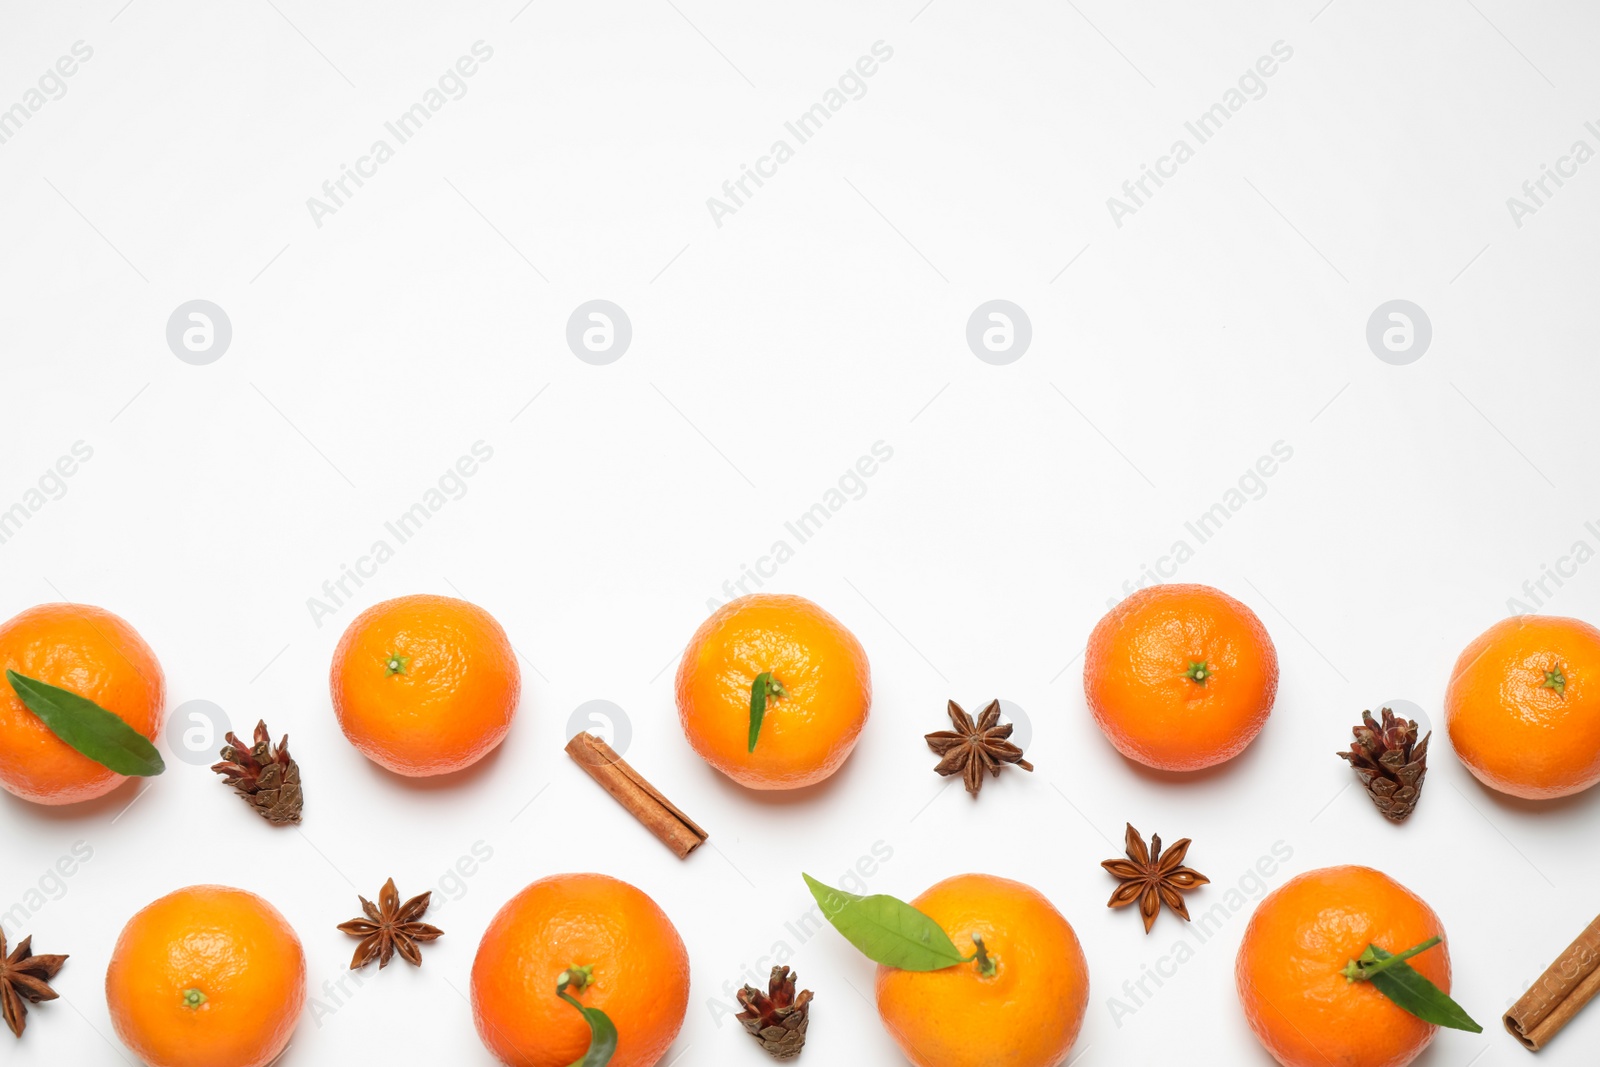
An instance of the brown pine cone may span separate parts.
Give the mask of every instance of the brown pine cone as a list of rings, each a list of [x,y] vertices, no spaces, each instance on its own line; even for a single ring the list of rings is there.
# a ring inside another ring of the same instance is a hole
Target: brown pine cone
[[[1401,822],[1411,814],[1417,804],[1426,771],[1427,748],[1431,733],[1417,742],[1419,728],[1416,722],[1397,717],[1390,708],[1382,708],[1382,722],[1375,721],[1369,710],[1363,712],[1363,723],[1353,728],[1354,739],[1350,751],[1337,753],[1351,764],[1375,805],[1390,821]]]
[[[787,966],[776,966],[771,969],[768,994],[748,985],[744,986],[736,996],[743,1010],[736,1017],[749,1033],[756,1037],[766,1051],[777,1060],[788,1060],[798,1057],[803,1049],[809,1020],[809,1006],[814,996],[808,989],[796,995],[795,977]]]
[[[262,720],[256,727],[252,745],[247,747],[232,731],[226,735],[227,743],[220,752],[224,760],[210,768],[225,777],[225,783],[235,789],[262,817],[275,824],[298,824],[301,820],[303,796],[298,765],[289,755],[286,734],[278,746],[273,747],[265,724]]]

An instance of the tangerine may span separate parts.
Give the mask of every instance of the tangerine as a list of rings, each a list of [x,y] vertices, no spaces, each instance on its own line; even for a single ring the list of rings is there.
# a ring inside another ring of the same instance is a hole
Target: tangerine
[[[463,600],[426,594],[401,597],[374,605],[352,621],[335,649],[330,672],[332,703],[344,734],[366,757],[398,774],[416,777],[451,773],[474,764],[502,742],[517,710],[521,684],[516,655],[502,627],[487,611]]]
[[[1193,771],[1223,762],[1242,752],[1262,729],[1275,701],[1279,674],[1275,645],[1257,616],[1247,606],[1213,587],[1195,584],[1165,584],[1138,590],[1106,613],[1091,632],[1085,655],[1084,686],[1088,707],[1104,734],[1124,757],[1166,771]]]
[[[1555,798],[1581,792],[1600,782],[1600,629],[1573,618],[1522,615],[1501,620],[1468,645],[1457,660],[1446,693],[1447,727],[1453,747],[1471,772],[1487,786],[1508,794],[1529,799]]]
[[[1419,897],[1383,873],[1361,866],[1336,866],[1299,874],[1263,899],[1246,928],[1235,963],[1236,987],[1247,1021],[1265,1048],[1285,1067],[1405,1067],[1432,1041],[1436,1028],[1399,1007],[1366,981],[1350,981],[1340,972],[1372,944],[1395,955],[1444,932],[1437,916]],[[1451,975],[1448,947],[1442,943],[1410,959],[1408,964],[1448,995]]]
[[[986,874],[964,874],[940,881],[911,902],[938,924],[964,953],[980,938],[993,973],[986,973],[978,961],[921,973],[879,965],[875,994],[881,1019],[906,1057],[918,1067],[1055,1067],[1064,1061],[1082,1026],[1088,1004],[1089,980],[1086,959],[1072,926],[1040,892],[1022,883]]]
[[[301,942],[282,914],[260,896],[241,890],[212,884],[184,888],[158,899],[130,919],[115,944],[106,978],[106,997],[113,1025],[121,1040],[149,1067],[265,1067],[288,1046],[306,999],[306,965]]]
[[[49,603],[27,609],[0,626],[0,679],[6,669],[82,696],[118,716],[139,733],[154,742],[165,718],[165,677],[152,649],[126,621],[102,608],[68,603]],[[67,745],[21,702],[10,685],[0,683],[0,786],[23,799],[47,805],[62,805],[98,798],[119,786],[125,778]]]
[[[765,790],[791,789],[814,784],[831,776],[849,756],[867,720],[871,702],[870,668],[862,645],[841,622],[813,602],[795,595],[753,594],[736,599],[716,610],[696,631],[683,655],[676,678],[676,699],[681,723],[690,745],[708,763],[743,786]],[[749,743],[753,686],[764,673],[771,678],[765,712],[753,750]]]
[[[649,896],[632,885],[602,874],[552,875],[528,885],[499,910],[486,931],[475,956],[471,976],[471,1000],[476,1027],[485,1047],[509,1067],[566,1067],[584,1058],[592,1034],[580,1012],[557,996],[558,982],[564,974],[578,978],[568,992],[586,1007],[602,1010],[616,1027],[619,1042],[609,1067],[653,1067],[675,1041],[686,1014],[689,991],[689,962],[683,943],[671,921]]]

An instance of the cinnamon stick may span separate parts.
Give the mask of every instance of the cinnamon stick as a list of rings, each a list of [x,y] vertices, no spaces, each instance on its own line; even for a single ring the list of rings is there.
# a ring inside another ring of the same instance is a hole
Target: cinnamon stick
[[[1503,1017],[1506,1029],[1531,1051],[1539,1052],[1593,998],[1600,993],[1600,917],[1596,917]]]
[[[617,801],[682,860],[707,840],[708,834],[650,784],[603,740],[587,732],[579,732],[568,742],[565,751]]]

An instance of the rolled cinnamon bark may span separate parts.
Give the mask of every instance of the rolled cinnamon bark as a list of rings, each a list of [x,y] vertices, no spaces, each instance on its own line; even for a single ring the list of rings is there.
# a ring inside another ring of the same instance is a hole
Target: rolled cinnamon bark
[[[708,834],[643,778],[603,740],[587,732],[579,732],[569,742],[564,750],[615,799],[682,860],[707,840]]]
[[[1531,1051],[1539,1052],[1592,999],[1600,992],[1600,917],[1597,917],[1566,949],[1504,1016],[1505,1028]]]

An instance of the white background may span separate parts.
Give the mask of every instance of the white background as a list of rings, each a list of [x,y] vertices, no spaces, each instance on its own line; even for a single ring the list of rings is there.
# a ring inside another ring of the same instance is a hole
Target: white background
[[[783,939],[816,1000],[808,1059],[899,1064],[869,1002],[873,969],[829,930],[802,945],[784,929],[811,905],[798,872],[834,879],[881,842],[894,853],[869,884],[904,898],[957,871],[989,871],[1035,884],[1073,921],[1091,961],[1091,1007],[1075,1053],[1083,1067],[1160,1063],[1187,1047],[1207,1062],[1269,1065],[1238,1011],[1230,973],[1246,907],[1132,1015],[1114,1019],[1109,1000],[1192,934],[1168,914],[1146,938],[1134,914],[1105,909],[1123,824],[1195,841],[1189,861],[1213,879],[1191,902],[1206,911],[1281,841],[1294,855],[1268,882],[1337,862],[1377,865],[1428,899],[1448,927],[1459,998],[1488,1032],[1442,1034],[1419,1062],[1434,1067],[1528,1063],[1497,1017],[1594,915],[1596,793],[1534,806],[1479,788],[1439,737],[1420,810],[1399,828],[1381,819],[1337,757],[1363,707],[1409,699],[1436,725],[1454,655],[1600,520],[1590,412],[1600,165],[1590,165],[1517,228],[1505,202],[1596,119],[1598,14],[1575,2],[1015,3],[950,0],[752,6],[715,0],[337,5],[99,0],[8,5],[0,19],[0,107],[9,106],[80,39],[95,55],[0,151],[0,326],[6,370],[0,508],[14,504],[79,439],[94,457],[0,549],[0,616],[63,597],[118,611],[157,649],[174,706],[208,699],[244,731],[260,717],[291,737],[309,798],[300,831],[261,823],[206,770],[173,756],[163,777],[67,811],[0,798],[0,909],[21,903],[77,841],[94,853],[27,922],[39,951],[73,956],[9,1057],[17,1064],[120,1062],[100,980],[117,931],[135,909],[179,885],[221,881],[265,894],[302,933],[315,997],[284,1064],[488,1062],[462,995],[480,931],[514,891],[553,871],[604,870],[643,886],[673,916],[693,955],[692,1006],[668,1064],[767,1063],[717,1005]],[[814,598],[859,634],[875,668],[874,715],[852,760],[827,786],[787,799],[744,793],[698,761],[680,734],[671,697],[674,659],[716,595],[881,439],[894,456],[766,586]],[[1256,744],[1221,770],[1179,780],[1149,774],[1117,757],[1087,717],[1080,686],[1082,642],[1107,605],[1280,440],[1294,455],[1177,574],[1227,589],[1261,614],[1284,669],[1277,708]],[[343,740],[328,705],[326,667],[342,627],[368,603],[418,590],[466,596],[497,615],[524,658],[524,704],[501,751],[458,781],[416,785],[377,770]],[[627,709],[633,763],[710,830],[712,845],[680,864],[561,754],[572,710],[595,698]],[[435,914],[447,937],[336,1001],[330,993],[355,944],[333,929],[392,874],[406,895],[434,887],[479,842],[493,853]],[[974,710],[996,695],[1026,710],[1037,772],[991,782],[977,804],[935,777],[923,740],[952,696]],[[319,229],[305,204],[480,39],[495,50],[467,88]],[[1114,225],[1105,203],[1281,39],[1294,56],[1138,213]],[[720,229],[705,205],[881,39],[893,60]],[[307,603],[481,439],[494,458],[320,627]],[[586,365],[565,346],[567,316],[590,298],[614,300],[632,317],[633,346],[611,366]],[[1391,367],[1367,350],[1367,316],[1396,297],[1424,307],[1435,337],[1420,362]],[[1027,309],[1033,346],[1008,367],[981,363],[964,341],[967,316],[994,297]],[[164,341],[167,316],[195,297],[227,310],[233,345],[209,367],[180,363]],[[1600,618],[1600,565],[1587,564],[1541,609]],[[1600,1037],[1594,1008],[1539,1058],[1547,1065],[1591,1063]]]

